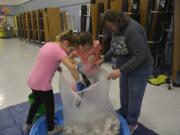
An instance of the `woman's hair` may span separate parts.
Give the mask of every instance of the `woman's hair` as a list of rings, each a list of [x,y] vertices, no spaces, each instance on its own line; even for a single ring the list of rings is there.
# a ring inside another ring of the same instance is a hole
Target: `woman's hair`
[[[83,46],[84,45],[89,44],[87,45],[92,45],[93,41],[93,39],[91,33],[87,32],[82,32],[79,36],[79,44]]]
[[[62,42],[66,40],[67,41],[69,41],[69,45],[72,46],[77,46],[78,44],[78,38],[76,34],[75,35],[71,29],[70,31],[66,31],[61,33],[56,37],[56,41],[58,42]]]
[[[123,13],[111,10],[107,10],[103,15],[102,20],[102,24],[104,28],[105,26],[105,24],[107,21],[113,23],[113,24],[117,24],[119,28],[119,31],[121,31],[125,29],[128,22],[126,21],[125,17],[126,17]]]

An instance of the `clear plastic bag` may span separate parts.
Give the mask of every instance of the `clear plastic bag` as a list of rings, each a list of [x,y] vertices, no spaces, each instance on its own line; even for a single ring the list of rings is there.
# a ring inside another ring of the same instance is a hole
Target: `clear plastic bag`
[[[60,73],[60,82],[59,80],[60,93],[62,100],[64,108],[64,118],[65,126],[64,135],[115,135],[119,134],[120,124],[120,122],[117,116],[109,99],[109,91],[111,83],[111,82],[106,79],[106,77],[108,73],[103,69],[99,69],[98,73],[96,75],[101,81],[98,82],[93,84],[89,87],[84,90],[80,92],[77,92],[73,91],[73,87],[75,83],[73,79],[68,71],[64,71]],[[81,102],[79,106],[78,107],[77,102]]]

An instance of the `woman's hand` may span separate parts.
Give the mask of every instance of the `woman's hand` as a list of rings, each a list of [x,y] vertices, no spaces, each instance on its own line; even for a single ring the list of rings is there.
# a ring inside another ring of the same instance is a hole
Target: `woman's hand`
[[[117,70],[113,70],[108,76],[107,79],[110,80],[110,79],[114,80],[120,77],[121,75],[121,73],[119,69],[115,69]]]

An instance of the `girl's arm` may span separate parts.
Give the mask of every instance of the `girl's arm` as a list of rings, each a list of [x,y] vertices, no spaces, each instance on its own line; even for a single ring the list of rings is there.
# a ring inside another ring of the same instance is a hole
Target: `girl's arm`
[[[69,57],[67,56],[65,57],[61,60],[62,62],[68,69],[76,82],[78,82],[80,79],[79,74],[76,68],[72,62],[71,61]]]
[[[97,53],[97,58],[100,59],[101,59],[101,53],[102,55],[101,50],[103,49],[100,49]]]
[[[74,64],[77,65],[79,63],[77,61],[71,58],[70,57],[70,61]]]
[[[102,48],[102,47],[99,41],[97,39],[96,43],[96,47],[95,47],[97,52],[96,53],[96,57],[97,59],[101,59],[101,56],[102,52],[101,54]]]
[[[75,60],[73,59],[77,57],[78,57],[76,53],[76,51],[73,51],[69,56],[70,60],[72,63],[77,65],[79,63]]]

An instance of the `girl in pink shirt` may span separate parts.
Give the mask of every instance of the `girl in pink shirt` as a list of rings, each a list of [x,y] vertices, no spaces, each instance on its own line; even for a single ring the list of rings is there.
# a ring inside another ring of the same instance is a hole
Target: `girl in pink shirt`
[[[53,93],[52,84],[51,86],[52,79],[55,73],[59,68],[59,65],[61,62],[68,68],[77,84],[76,86],[77,90],[81,90],[85,88],[84,84],[79,81],[79,74],[76,68],[67,55],[67,53],[69,53],[74,49],[77,44],[78,38],[70,31],[71,32],[66,32],[60,35],[57,42],[51,42],[47,43],[40,49],[36,59],[36,61],[28,77],[28,81],[27,82],[28,86],[32,89],[32,92],[35,98],[35,100],[32,104],[30,108],[26,123],[23,127],[24,134],[28,134],[32,126],[33,119],[37,110],[42,102],[43,103],[44,103],[46,111],[46,115],[48,131],[48,135],[53,135],[60,131],[62,129],[57,126],[54,126],[54,97]]]
[[[97,76],[94,75],[98,72],[98,68],[96,64],[97,61],[101,59],[101,50],[102,48],[99,41],[98,40],[94,40],[92,39],[92,35],[88,32],[84,32],[80,34],[79,39],[79,48],[75,50],[71,53],[69,57],[73,59],[76,57],[80,57],[81,62],[83,66],[83,71],[87,76],[93,83],[97,82],[98,80]],[[73,60],[73,62],[76,64],[80,64],[77,61]]]

